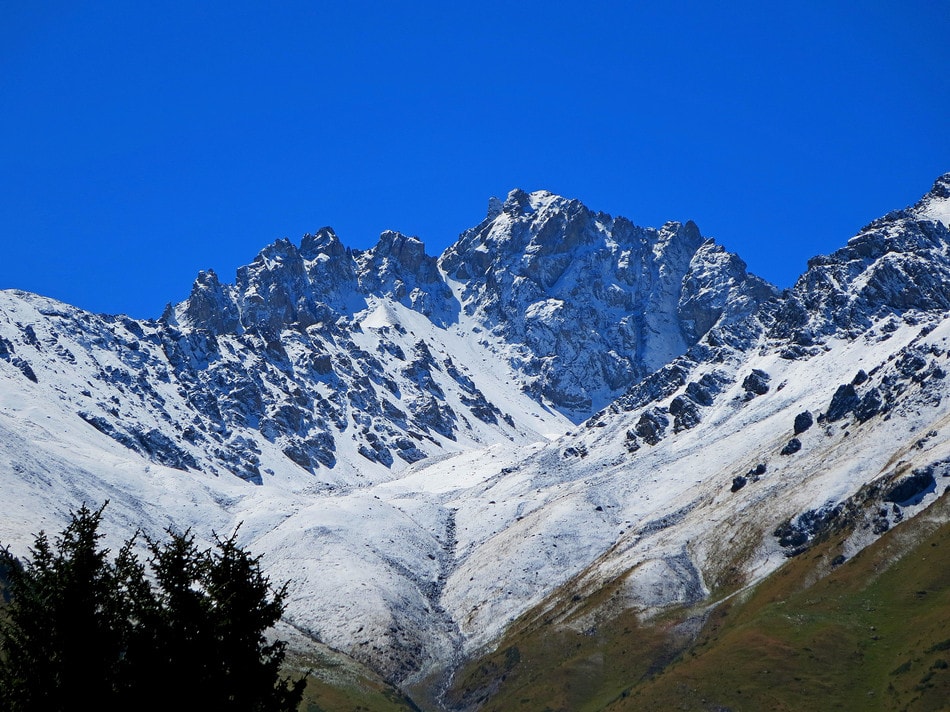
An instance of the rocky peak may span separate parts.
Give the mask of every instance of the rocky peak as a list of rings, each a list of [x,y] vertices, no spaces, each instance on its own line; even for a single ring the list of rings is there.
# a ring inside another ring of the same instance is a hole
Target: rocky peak
[[[236,332],[240,327],[240,315],[229,288],[221,284],[215,271],[210,269],[206,271],[200,271],[193,285],[189,298],[176,309],[167,309],[163,319],[165,323],[173,322],[182,326],[208,329],[214,333],[223,333]]]
[[[365,263],[378,267],[392,268],[401,272],[406,272],[421,276],[430,281],[437,279],[436,258],[426,255],[424,243],[415,236],[407,236],[395,231],[386,230],[382,233],[376,246],[362,255],[366,257]]]
[[[440,258],[441,269],[461,283],[463,309],[512,346],[511,365],[527,376],[532,391],[573,419],[584,419],[640,378],[685,351],[721,317],[750,313],[761,299],[772,297],[774,289],[757,278],[748,284],[744,262],[717,257],[712,247],[693,264],[704,240],[696,224],[669,222],[659,229],[641,228],[623,218],[593,212],[581,203],[543,191],[528,193],[517,189],[509,193],[503,210],[463,234]],[[692,275],[688,291],[684,289],[686,275]]]
[[[653,258],[661,270],[668,264],[677,263],[688,263],[704,243],[705,239],[701,234],[697,225],[691,221],[684,223],[672,221],[664,224],[659,230],[655,230],[648,237]]]
[[[314,234],[305,234],[301,241],[300,252],[305,259],[312,260],[321,255],[332,257],[343,257],[347,251],[331,227],[323,227]]]
[[[438,268],[437,259],[426,254],[424,244],[417,237],[404,235],[394,231],[384,231],[376,246],[369,250],[361,252],[354,252],[360,290],[365,296],[387,296],[425,315],[440,324],[450,321],[456,310],[454,299],[450,290],[443,280]]]
[[[492,220],[502,213],[504,209],[504,203],[498,198],[493,196],[489,200],[486,218],[488,220]]]
[[[296,246],[287,238],[280,238],[263,249],[257,256],[254,261],[256,263],[269,261],[279,263],[287,260],[292,261],[296,261],[300,259],[300,254]]]
[[[950,172],[938,178],[929,192],[916,204],[910,210],[917,218],[939,221],[946,227],[950,227]]]
[[[303,327],[315,321],[314,299],[305,263],[300,251],[287,239],[280,239],[263,249],[251,264],[238,269],[235,288],[245,328],[265,328],[275,333],[292,324],[297,324]]]
[[[359,307],[355,265],[351,254],[341,243],[331,228],[323,228],[314,235],[305,235],[299,249],[288,239],[280,239],[265,247],[251,263],[238,269],[234,285],[223,285],[212,270],[199,273],[189,298],[166,313],[163,321],[186,327],[205,329],[217,334],[242,332],[246,330],[264,330],[276,334],[287,328],[304,329],[311,324],[335,320],[337,316],[348,313]]]
[[[543,191],[512,190],[504,203],[492,201],[487,220],[467,231],[438,259],[427,255],[421,239],[386,230],[371,250],[347,250],[330,227],[303,237],[300,248],[283,238],[264,248],[252,263],[238,270],[234,287],[222,285],[215,275],[201,274],[190,297],[173,311],[180,324],[223,333],[303,331],[313,324],[336,324],[341,316],[351,317],[374,300],[390,299],[413,309],[441,327],[456,322],[463,307],[478,329],[490,331],[523,389],[577,421],[585,419],[645,375],[686,351],[720,321],[739,318],[773,295],[771,286],[747,274],[743,262],[703,237],[694,222],[668,222],[659,229],[638,227],[624,218],[593,212],[580,202]],[[459,302],[443,277],[444,272],[460,283]]]
[[[930,192],[928,193],[928,197],[946,199],[950,199],[950,171],[937,178]]]
[[[443,253],[439,261],[443,270],[450,274],[459,273],[460,278],[487,273],[490,264],[511,259],[524,260],[540,268],[544,255],[569,252],[585,241],[585,232],[592,224],[590,211],[578,201],[568,200],[545,191],[537,191],[529,194],[518,188],[510,192],[501,212],[493,214],[489,209],[489,217],[479,225],[463,233],[457,242]]]
[[[726,323],[752,313],[758,305],[777,297],[779,293],[776,287],[756,276],[748,273],[746,262],[710,239],[704,241],[696,251],[690,262],[689,270],[683,279],[678,311],[685,342],[691,344],[696,343],[718,323]],[[688,222],[684,228],[693,224]]]
[[[525,191],[516,188],[510,191],[503,205],[503,211],[511,215],[518,215],[523,213],[530,205],[529,196]]]
[[[892,212],[866,226],[842,248],[828,255],[813,257],[808,263],[808,269],[798,280],[778,314],[778,319],[770,332],[774,335],[807,346],[826,335],[834,333],[854,337],[890,315],[902,315],[910,311],[937,312],[950,309],[950,203],[944,196],[950,184],[949,174],[938,179],[931,191],[912,207]]]
[[[685,223],[681,223],[674,221],[667,222],[660,228],[657,241],[658,245],[665,245],[675,241],[682,243],[688,249],[696,250],[705,240],[701,234],[699,229],[695,222],[689,220]]]

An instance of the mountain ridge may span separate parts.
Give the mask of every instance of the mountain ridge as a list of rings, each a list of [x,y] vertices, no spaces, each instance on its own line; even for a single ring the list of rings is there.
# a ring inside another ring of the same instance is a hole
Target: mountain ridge
[[[276,578],[293,581],[287,614],[297,628],[351,655],[405,689],[425,679],[446,679],[459,664],[497,641],[511,622],[569,586],[584,598],[619,582],[617,605],[646,619],[673,605],[697,603],[728,581],[748,587],[802,552],[842,517],[858,524],[841,553],[849,558],[902,518],[913,517],[939,498],[950,446],[947,383],[950,291],[949,173],[917,204],[872,222],[832,255],[813,259],[794,287],[779,292],[688,222],[645,229],[544,191],[513,191],[439,257],[426,255],[422,241],[390,230],[369,251],[347,249],[331,229],[270,244],[227,285],[210,269],[199,274],[189,298],[149,321],[89,313],[36,295],[0,291],[0,469],[8,474],[0,540],[22,547],[29,533],[82,501],[110,499],[114,521],[158,534],[165,526],[192,527],[204,538],[242,522],[242,541],[261,551]]]

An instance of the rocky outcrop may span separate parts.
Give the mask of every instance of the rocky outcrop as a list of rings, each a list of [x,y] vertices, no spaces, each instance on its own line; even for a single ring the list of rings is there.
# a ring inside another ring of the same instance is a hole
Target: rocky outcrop
[[[932,312],[950,309],[950,263],[947,259],[947,247],[950,237],[947,222],[950,218],[950,200],[947,196],[950,173],[938,179],[931,191],[914,206],[890,213],[866,226],[842,248],[829,255],[814,257],[787,297],[770,332],[771,336],[808,347],[832,334],[854,337],[889,316],[901,316],[909,312]]]
[[[529,194],[516,189],[502,205],[494,201],[484,222],[468,231],[439,258],[442,269],[458,283],[463,309],[505,344],[512,368],[524,376],[529,391],[576,420],[607,404],[645,376],[686,351],[714,326],[742,319],[775,294],[774,287],[747,273],[745,263],[702,236],[694,223],[668,223],[659,229],[637,227],[627,219],[593,212],[580,203],[541,191]]]
[[[381,236],[377,246],[364,252],[354,252],[360,290],[363,294],[389,297],[421,313],[442,326],[452,323],[458,308],[451,291],[443,280],[439,271],[436,258],[426,254],[424,245],[417,237],[409,237],[393,231],[385,231]]]

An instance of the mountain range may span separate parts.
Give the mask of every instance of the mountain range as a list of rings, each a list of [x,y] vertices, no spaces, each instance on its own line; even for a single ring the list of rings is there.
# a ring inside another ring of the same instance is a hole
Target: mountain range
[[[950,480],[950,318],[950,174],[945,174],[917,204],[875,220],[830,255],[815,257],[792,288],[781,290],[747,271],[745,263],[687,222],[646,229],[548,192],[512,190],[505,200],[490,199],[485,219],[435,258],[418,238],[387,230],[369,250],[348,249],[330,228],[267,246],[228,283],[211,270],[200,272],[188,297],[152,321],[90,312],[16,289],[0,292],[0,541],[25,554],[35,531],[58,530],[70,510],[109,500],[104,519],[116,545],[136,529],[157,537],[165,529],[190,530],[203,542],[238,527],[240,542],[260,554],[272,579],[290,582],[285,630],[302,656],[317,654],[399,691],[403,704],[424,709],[504,709],[505,678],[524,662],[498,654],[519,648],[505,642],[522,630],[549,642],[569,633],[589,637],[629,619],[670,641],[646,666],[653,677],[704,634],[717,612],[749,597],[795,563],[810,560],[806,580],[824,580],[910,522],[945,522],[941,502]],[[591,691],[583,704],[625,709],[622,696],[594,704]],[[602,683],[620,695],[634,680]],[[546,704],[552,709],[581,709],[576,701]]]

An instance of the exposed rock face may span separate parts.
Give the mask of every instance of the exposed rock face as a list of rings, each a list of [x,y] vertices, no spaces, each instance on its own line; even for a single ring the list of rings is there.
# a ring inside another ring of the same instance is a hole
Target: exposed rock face
[[[749,397],[766,394],[770,388],[769,384],[770,376],[765,372],[759,369],[755,369],[742,381],[742,386]]]
[[[946,196],[950,178],[948,174],[938,179],[931,191],[914,206],[890,213],[866,226],[842,248],[829,255],[816,257],[809,261],[807,272],[800,277],[779,312],[770,334],[808,347],[829,334],[857,335],[889,315],[901,315],[911,310],[936,311],[950,309],[950,263],[947,259],[947,245],[950,238],[950,200]]]
[[[829,422],[834,422],[843,418],[857,407],[860,403],[860,399],[857,394],[853,385],[849,384],[844,384],[837,389],[825,414],[825,419]]]
[[[795,418],[793,427],[795,435],[799,435],[809,429],[812,425],[814,421],[812,414],[808,411],[801,412]]]
[[[581,419],[608,403],[634,383],[685,351],[716,325],[738,320],[750,314],[760,303],[775,296],[775,288],[747,273],[744,262],[703,237],[694,223],[668,223],[659,229],[637,227],[624,218],[593,212],[577,201],[565,199],[542,191],[529,194],[515,190],[501,206],[493,202],[485,221],[468,231],[440,257],[440,265],[450,278],[458,281],[463,308],[504,344],[511,367],[525,376],[528,389],[574,419]]]
[[[576,422],[585,418],[655,368],[684,351],[712,327],[743,317],[775,292],[768,284],[746,274],[744,262],[702,237],[694,224],[669,223],[657,231],[589,210],[580,203],[544,193],[512,192],[504,203],[493,201],[486,221],[465,233],[440,259],[427,255],[420,239],[387,230],[371,250],[348,250],[330,227],[304,236],[299,246],[284,238],[267,246],[226,285],[212,269],[199,273],[188,300],[166,309],[160,321],[135,326],[141,334],[134,361],[178,385],[184,413],[172,415],[169,403],[142,394],[155,418],[188,422],[181,432],[163,441],[150,423],[114,422],[119,410],[107,404],[81,410],[85,421],[127,446],[174,467],[197,468],[204,458],[245,479],[262,482],[262,450],[272,446],[292,463],[312,473],[338,465],[341,442],[372,465],[395,469],[468,440],[535,438],[485,395],[469,370],[481,361],[502,359],[507,371],[496,379],[509,381],[527,400],[550,406]],[[437,356],[448,327],[460,328],[489,353],[468,363]],[[674,431],[691,428],[700,420],[694,397],[707,402],[710,395],[699,389],[671,408]],[[74,319],[67,329],[94,343],[109,344],[108,325]],[[403,326],[394,304],[423,316],[428,334],[420,339]],[[1,354],[33,382],[38,378],[28,362],[0,341]],[[132,380],[132,370],[115,368],[102,378]],[[461,308],[452,284],[465,304],[466,324],[460,325]]]
[[[683,280],[683,288],[677,309],[686,344],[693,345],[716,326],[721,326],[742,319],[756,310],[760,304],[776,297],[776,292],[772,286],[762,280],[749,275],[746,270],[746,264],[737,255],[728,252],[711,240],[706,240],[699,248],[690,263],[690,268]]]
[[[180,318],[184,323],[199,326],[213,333],[233,333],[242,328],[240,314],[231,294],[232,289],[221,284],[216,273],[212,270],[199,272],[185,306],[181,311]],[[165,314],[166,319],[174,318],[170,307]]]
[[[801,450],[802,445],[801,441],[797,438],[792,438],[782,449],[780,452],[781,455],[791,455]]]
[[[529,396],[578,422],[608,403],[644,376],[689,348],[712,328],[746,317],[763,301],[775,297],[775,289],[747,273],[743,261],[702,237],[694,223],[668,223],[658,230],[637,227],[625,219],[592,212],[580,203],[543,192],[529,194],[515,190],[503,204],[494,200],[484,223],[466,232],[439,260],[426,254],[421,240],[392,231],[383,232],[376,247],[363,251],[347,250],[329,227],[303,238],[299,248],[282,239],[265,248],[250,265],[240,268],[234,286],[222,284],[213,270],[200,273],[188,300],[166,311],[162,323],[187,335],[193,330],[264,343],[277,355],[289,338],[310,352],[307,369],[316,376],[344,375],[328,358],[333,346],[345,346],[349,362],[366,373],[379,371],[378,364],[347,345],[354,317],[380,298],[400,303],[442,328],[457,323],[461,307],[443,273],[456,282],[469,322],[491,337],[471,336],[503,356],[512,377]],[[416,426],[451,437],[456,417],[422,398],[409,404],[408,412],[423,419]],[[477,392],[465,395],[475,417],[486,422],[500,413]],[[304,430],[293,437],[326,442],[327,431]],[[373,405],[372,387],[362,384],[358,401]],[[304,464],[299,442],[286,450]],[[324,412],[323,421],[341,423],[341,414]],[[370,442],[362,451],[383,463]],[[684,414],[678,427],[688,427],[694,416]],[[264,401],[259,389],[250,406]],[[274,434],[286,432],[283,426],[269,429]],[[233,381],[235,373],[217,378]]]
[[[378,244],[372,250],[354,253],[356,262],[360,289],[364,294],[389,297],[421,313],[443,326],[453,321],[458,308],[451,291],[443,280],[438,268],[436,258],[427,255],[423,244],[418,238],[405,236],[397,232],[386,231],[381,236]]]

